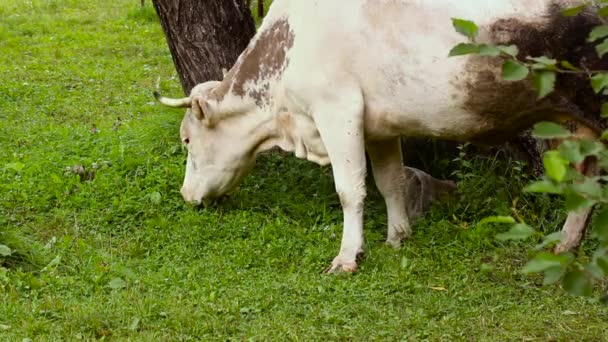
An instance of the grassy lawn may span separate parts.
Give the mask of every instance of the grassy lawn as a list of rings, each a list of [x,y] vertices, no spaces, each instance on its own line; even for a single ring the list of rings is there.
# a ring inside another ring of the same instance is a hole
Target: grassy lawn
[[[330,276],[321,273],[338,251],[341,233],[341,210],[329,170],[278,152],[263,156],[253,172],[226,203],[202,210],[185,205],[179,193],[185,161],[178,134],[182,111],[167,109],[153,102],[151,94],[159,77],[162,90],[176,97],[182,92],[159,24],[149,2],[142,10],[138,1],[46,0],[0,0],[0,242],[14,251],[0,266],[0,341],[46,341],[90,339],[146,341],[195,340],[511,340],[608,341],[608,310],[592,299],[572,297],[556,287],[543,288],[541,278],[519,273],[536,241],[502,244],[493,236],[507,227],[474,225],[486,215],[511,214],[513,206],[527,222],[549,231],[557,229],[564,216],[556,199],[522,194],[518,189],[529,180],[518,164],[495,158],[468,158],[442,163],[437,175],[446,176],[455,171],[462,191],[438,205],[414,226],[414,235],[399,251],[383,245],[386,221],[383,202],[373,187],[366,203],[367,254],[357,274]],[[85,168],[84,179],[74,172],[77,165]]]

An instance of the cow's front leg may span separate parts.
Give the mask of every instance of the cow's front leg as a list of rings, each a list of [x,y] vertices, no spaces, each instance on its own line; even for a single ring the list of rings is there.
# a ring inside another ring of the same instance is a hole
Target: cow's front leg
[[[363,217],[364,199],[366,195],[366,188],[365,184],[366,170],[363,123],[363,102],[360,94],[356,96],[344,96],[345,101],[335,99],[314,107],[313,116],[331,162],[335,186],[338,195],[343,209],[343,232],[340,251],[326,270],[327,274],[341,271],[354,272],[357,268],[357,257],[363,253]]]
[[[401,145],[398,137],[390,140],[367,143],[367,150],[370,157],[374,179],[376,184],[386,203],[388,220],[388,226],[387,243],[395,247],[399,247],[402,239],[408,237],[411,233],[408,217],[406,201],[406,179],[402,162]]]

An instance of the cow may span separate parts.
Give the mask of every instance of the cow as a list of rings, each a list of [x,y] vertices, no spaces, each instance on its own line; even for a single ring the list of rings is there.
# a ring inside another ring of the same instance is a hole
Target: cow
[[[205,82],[194,87],[188,97],[176,99],[156,95],[159,101],[167,106],[187,108],[180,130],[181,139],[188,149],[185,177],[181,193],[186,201],[196,204],[221,196],[232,190],[249,171],[259,153],[277,147],[320,165],[331,165],[336,189],[343,211],[343,233],[339,252],[325,271],[330,272],[355,272],[364,247],[363,210],[366,193],[366,151],[369,156],[374,179],[387,207],[388,226],[387,243],[397,247],[411,232],[405,193],[406,181],[402,166],[400,136],[425,137],[490,144],[500,143],[542,120],[562,123],[598,113],[597,101],[588,101],[593,94],[584,75],[567,74],[558,76],[555,92],[542,99],[538,98],[531,78],[515,82],[504,81],[501,76],[502,58],[478,56],[448,57],[448,51],[464,39],[452,26],[452,17],[472,20],[479,25],[478,42],[519,46],[519,58],[545,55],[593,67],[601,62],[585,41],[587,35],[600,21],[587,10],[573,18],[561,16],[561,10],[581,3],[567,0],[311,0],[275,0],[254,38],[222,80]],[[590,212],[586,211],[569,214],[564,227],[566,233],[584,224]],[[596,133],[589,128],[581,131]]]

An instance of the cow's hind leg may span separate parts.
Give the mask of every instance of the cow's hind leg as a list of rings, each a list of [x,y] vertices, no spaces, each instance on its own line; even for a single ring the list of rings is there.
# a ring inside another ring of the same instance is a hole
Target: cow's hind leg
[[[592,213],[593,208],[586,208],[578,211],[569,213],[562,229],[562,240],[555,248],[555,252],[559,253],[571,250],[579,246]],[[577,167],[581,173],[589,176],[596,175],[598,171],[596,163],[594,160],[587,160]]]
[[[402,164],[402,160],[401,145],[398,137],[390,140],[373,142],[367,143],[367,149],[371,162],[374,179],[376,184],[386,203],[388,220],[388,226],[387,243],[395,247],[399,247],[402,239],[408,237],[411,233],[408,217],[406,202],[406,179]]]
[[[331,162],[335,185],[343,210],[343,232],[340,251],[326,271],[330,273],[343,271],[354,272],[357,268],[357,257],[363,253],[363,215],[364,199],[366,195],[365,179],[366,175],[366,165],[364,139],[363,114],[363,98],[359,89],[349,89],[345,88],[338,94],[325,94],[320,97],[322,103],[316,103],[312,110],[314,119],[329,156]]]
[[[574,249],[579,246],[592,213],[593,208],[587,208],[578,211],[569,213],[562,229],[562,240],[555,248],[555,252],[559,253]],[[599,172],[597,162],[592,158],[587,158],[585,161],[575,166],[581,174],[589,176],[596,176]],[[598,137],[598,133],[589,127],[585,126],[579,124],[578,129],[574,132],[574,136],[579,139],[593,139]]]
[[[580,245],[585,229],[593,211],[593,208],[589,208],[569,213],[562,229],[562,240],[555,248],[555,252],[558,253],[565,252],[577,247]],[[593,158],[588,158],[576,167],[581,174],[588,176],[596,176],[599,172],[597,161]],[[574,132],[574,136],[580,139],[593,139],[598,137],[597,132],[590,128],[585,126],[581,126]]]

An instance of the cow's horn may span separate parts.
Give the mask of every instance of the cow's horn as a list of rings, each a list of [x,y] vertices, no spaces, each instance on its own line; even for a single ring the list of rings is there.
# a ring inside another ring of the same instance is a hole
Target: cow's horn
[[[154,94],[155,98],[162,104],[171,107],[186,108],[191,106],[191,99],[188,97],[183,98],[179,99],[168,98],[161,95],[159,92],[155,91]]]

